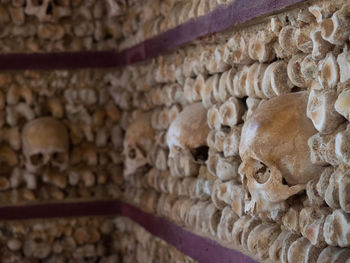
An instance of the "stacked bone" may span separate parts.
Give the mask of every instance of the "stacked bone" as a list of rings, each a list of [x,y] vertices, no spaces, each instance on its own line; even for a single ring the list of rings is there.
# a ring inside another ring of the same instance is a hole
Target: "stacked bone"
[[[165,32],[168,30],[186,22],[191,19],[195,19],[201,16],[205,15],[214,10],[217,6],[230,3],[232,0],[169,0],[164,1],[160,0],[151,0],[141,3],[134,1],[126,2],[130,5],[125,5],[125,0],[120,1],[116,0],[106,0],[112,6],[127,6],[125,9],[124,19],[121,24],[123,37],[119,47],[120,50],[124,49]]]
[[[40,220],[19,222],[1,223],[0,228],[1,234],[0,241],[2,245],[1,258],[3,262],[83,262],[98,262],[102,263],[131,262],[148,262],[147,258],[161,262],[166,262],[170,259],[174,262],[194,262],[174,248],[158,238],[154,237],[140,226],[125,218],[77,218],[75,219],[62,219]]]
[[[350,24],[348,9],[347,5],[325,3],[310,7],[310,10],[316,17],[321,37],[328,45],[328,53],[324,56],[313,62],[318,70],[315,70],[316,76],[312,84],[308,105],[308,115],[318,132],[308,140],[311,153],[311,161],[316,164],[325,167],[320,177],[309,182],[306,189],[308,198],[305,202],[310,206],[306,212],[302,210],[298,213],[321,215],[316,222],[310,223],[306,227],[312,230],[317,228],[317,235],[308,237],[310,241],[329,244],[333,246],[350,247],[347,226],[350,200],[347,196],[348,178],[349,161],[348,156],[349,147],[346,139],[349,133],[348,124],[349,119],[347,101],[349,77],[347,73],[350,61],[348,57],[348,42],[350,33],[348,28]]]
[[[198,46],[189,45],[171,54],[154,59],[148,67],[142,66],[144,78],[152,88],[150,95],[154,107],[152,122],[158,146],[166,148],[165,139],[166,133],[169,152],[167,171],[163,160],[157,164],[150,162],[153,167],[144,178],[133,176],[136,185],[143,187],[142,191],[134,190],[128,197],[137,196],[135,204],[144,206],[146,210],[166,217],[198,233],[220,241],[225,245],[239,249],[262,260],[271,260],[275,262],[341,262],[349,254],[348,245],[348,229],[347,170],[350,165],[347,147],[348,130],[346,121],[349,117],[347,106],[348,78],[348,7],[341,1],[322,1],[317,4],[278,15],[263,24],[234,31],[226,41],[226,35],[206,39]],[[205,148],[201,141],[207,135],[208,157],[205,167],[195,156]],[[176,103],[180,105],[177,116],[169,126],[165,112]],[[200,177],[211,183],[202,197],[198,195],[201,184]],[[209,132],[200,122],[205,107]],[[205,199],[209,192],[212,200]],[[147,190],[150,185],[155,191]]]
[[[42,52],[65,51],[73,51],[110,49],[114,49],[123,36],[121,21],[125,4],[121,5],[112,1],[96,1],[66,0],[60,1],[46,0],[42,1],[30,0],[5,0],[0,5],[0,17],[2,25],[1,32],[1,52]]]
[[[192,1],[184,0],[152,1],[144,2],[120,0],[91,0],[87,1],[77,0],[63,0],[59,1],[49,0],[5,0],[0,3],[0,19],[2,26],[0,33],[0,52],[42,52],[96,50],[125,49],[168,30],[190,19],[199,17],[213,10],[218,4],[225,4],[229,1],[216,0],[206,1],[200,0]]]
[[[212,177],[207,171],[205,163],[207,152],[206,140],[208,128],[206,121],[206,110],[199,104],[189,106],[184,96],[183,86],[176,84],[171,65],[174,61],[168,59],[162,63],[164,58],[158,58],[159,65],[152,71],[145,71],[142,67],[130,67],[122,73],[126,75],[133,74],[133,77],[126,77],[127,82],[121,81],[116,82],[112,88],[116,90],[121,89],[139,100],[125,112],[128,120],[125,127],[124,154],[124,177],[127,184],[124,193],[125,200],[134,204],[149,212],[155,213],[169,218],[192,229],[200,228],[204,218],[202,214],[207,210],[213,210],[213,217],[216,216],[216,209],[210,201],[211,190],[213,183]],[[192,209],[191,220],[191,225],[186,223],[187,215],[196,202],[199,208]],[[195,137],[197,130],[204,128],[204,136]],[[179,207],[183,210],[183,219],[177,218],[180,214]],[[191,122],[191,129],[186,131],[187,121]],[[170,134],[179,132],[179,138],[174,138]],[[207,228],[200,233],[208,233]],[[201,116],[197,122],[198,113]],[[194,221],[197,217],[198,225]],[[140,83],[147,83],[141,86]]]
[[[61,200],[69,198],[114,198],[120,195],[120,186],[122,182],[122,130],[119,123],[120,112],[114,103],[108,89],[108,78],[104,77],[107,72],[87,71],[74,72],[61,71],[43,72],[36,72],[30,71],[14,73],[4,73],[0,75],[1,89],[1,170],[0,174],[1,188],[0,199],[2,205],[17,204],[25,201],[46,200]]]

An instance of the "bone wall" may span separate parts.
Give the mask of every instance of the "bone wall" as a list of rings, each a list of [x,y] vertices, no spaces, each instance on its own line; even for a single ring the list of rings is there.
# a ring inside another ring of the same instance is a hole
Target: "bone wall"
[[[80,71],[65,71],[35,72],[31,71],[7,73],[1,73],[1,149],[0,201],[1,205],[16,204],[49,200],[60,200],[81,198],[86,199],[95,199],[116,198],[120,196],[123,182],[122,171],[122,144],[123,130],[121,124],[121,112],[110,95],[110,73],[103,71],[84,70]]]
[[[157,262],[195,262],[182,254],[173,247],[160,239],[153,236],[140,226],[125,218],[120,217],[118,218],[90,218],[60,219],[8,222],[4,222],[0,224],[0,241],[2,249],[0,253],[2,262],[96,262],[107,263],[128,262],[148,262],[152,260],[157,260]]]
[[[348,78],[349,4],[341,0],[310,2],[307,6],[266,18],[262,23],[204,37],[174,51],[138,65],[110,71],[93,70],[38,72],[29,71],[4,73],[0,76],[1,125],[1,205],[59,200],[119,198],[153,214],[164,217],[191,231],[214,240],[225,246],[241,251],[262,262],[344,262],[349,258],[350,244],[348,225],[349,218],[348,177]],[[154,35],[185,20],[168,18],[148,36]],[[129,25],[136,20],[123,18],[127,26],[122,27],[129,37],[135,30]],[[174,13],[190,9],[187,2],[178,2]],[[142,39],[130,37],[119,44],[125,47]],[[125,246],[135,248],[135,242],[126,241]],[[140,248],[142,257],[155,257],[152,253],[148,255]],[[90,253],[90,246],[75,251]],[[129,255],[129,250],[124,250],[123,255]],[[142,12],[153,12],[142,8]]]
[[[129,109],[129,119],[135,119],[126,129],[124,149],[133,154],[125,155],[124,176],[126,183],[125,200],[145,210],[168,218],[185,228],[215,240],[226,246],[240,250],[262,262],[345,262],[349,257],[348,221],[349,217],[347,192],[348,180],[348,158],[347,151],[348,115],[347,111],[349,22],[348,3],[343,1],[317,1],[300,8],[268,18],[263,23],[212,36],[188,45],[169,54],[155,58],[152,62],[129,67],[121,73],[121,81],[117,85],[125,87],[125,96],[145,96],[134,109]],[[146,126],[138,119],[148,119],[151,127],[142,140],[137,136],[130,136],[139,122],[140,129]]]
[[[15,52],[49,52],[95,50],[121,50],[134,45],[168,30],[190,19],[205,15],[219,5],[230,1],[215,0],[207,1],[198,0],[194,1],[180,0],[154,1],[112,0],[64,0],[60,1],[48,0],[1,0],[0,5],[0,19],[2,26],[0,33],[0,52],[4,53]]]

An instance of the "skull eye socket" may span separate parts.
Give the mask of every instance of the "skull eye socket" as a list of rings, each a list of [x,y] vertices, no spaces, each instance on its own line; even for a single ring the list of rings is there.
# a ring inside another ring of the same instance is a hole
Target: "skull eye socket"
[[[66,160],[65,155],[64,153],[56,152],[54,154],[53,152],[52,159],[53,161],[57,163],[61,163],[60,164],[65,162]]]
[[[30,162],[34,165],[38,165],[43,162],[43,156],[40,152],[39,154],[35,154],[30,156]]]
[[[285,185],[286,185],[290,186],[284,177],[282,180],[282,184]]]
[[[127,154],[130,159],[135,159],[136,157],[136,150],[135,149],[131,149],[127,152],[129,153]]]
[[[209,147],[204,145],[205,146],[202,146],[198,147],[193,150],[192,149],[192,154],[194,157],[195,161],[206,161],[208,159],[208,155]]]
[[[260,167],[256,172],[254,175],[254,179],[259,183],[262,184],[266,182],[269,178],[270,176],[270,172],[271,172],[269,168],[264,165],[264,164],[260,162]]]
[[[63,6],[67,5],[67,1],[65,0],[53,0],[54,5],[57,6]]]
[[[53,6],[51,2],[49,2],[46,12],[47,15],[52,15],[53,13]]]
[[[36,6],[40,6],[44,4],[42,3],[45,1],[41,0],[31,0],[32,5]]]

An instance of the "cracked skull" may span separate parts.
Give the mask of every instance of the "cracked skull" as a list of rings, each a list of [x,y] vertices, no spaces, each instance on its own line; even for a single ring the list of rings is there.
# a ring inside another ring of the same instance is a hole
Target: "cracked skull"
[[[308,97],[308,92],[299,92],[280,96],[269,100],[261,104],[252,116],[244,123],[239,150],[243,162],[240,167],[240,173],[246,181],[247,187],[250,193],[251,199],[246,205],[246,210],[252,213],[256,213],[284,209],[286,204],[284,201],[290,197],[305,189],[307,182],[320,174],[323,168],[315,165],[311,163],[309,150],[307,142],[308,138],[317,132],[312,123],[306,116],[306,109]]]
[[[151,150],[154,143],[154,131],[151,125],[151,113],[146,113],[148,114],[143,114],[136,118],[128,127],[125,135],[124,144],[124,150],[123,154],[125,159],[124,166],[124,175],[126,176],[130,175],[134,173],[139,169],[145,166],[148,162],[147,155]]]
[[[28,123],[24,126],[22,135],[23,151],[25,158],[25,166],[28,171],[32,173],[39,173],[43,171],[43,168],[49,167],[56,168],[62,171],[67,168],[69,160],[69,139],[66,127],[59,121],[51,117],[43,117],[34,120]]]
[[[207,112],[201,103],[195,103],[185,108],[170,125],[167,135],[167,143],[170,151],[169,154],[168,164],[172,175],[179,176],[193,176],[197,174],[199,169],[200,164],[204,163],[208,156],[208,148],[206,140],[209,132],[209,128],[207,124]]]

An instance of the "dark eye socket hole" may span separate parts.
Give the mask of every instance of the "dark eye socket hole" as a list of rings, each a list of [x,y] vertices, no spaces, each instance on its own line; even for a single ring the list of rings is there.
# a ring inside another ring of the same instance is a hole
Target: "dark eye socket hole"
[[[48,6],[46,12],[46,14],[51,15],[53,14],[53,6],[51,2],[48,4]]]
[[[35,154],[30,156],[30,160],[33,165],[39,165],[43,160],[43,156],[40,152],[39,154]]]
[[[24,97],[22,95],[19,99],[19,102],[26,102]]]
[[[57,0],[53,0],[54,5],[57,6],[64,6],[65,3],[67,3],[67,1]]]
[[[128,157],[131,159],[135,159],[136,155],[136,150],[134,149],[130,149],[128,153]]]
[[[43,4],[43,0],[31,0],[31,4],[35,6],[41,6]]]
[[[221,128],[222,131],[226,133],[229,133],[231,130],[232,129],[228,126],[222,125]]]
[[[1,167],[0,171],[0,175],[3,176],[10,176],[11,173],[13,169],[13,167],[12,167],[8,164],[7,160],[4,160],[0,159],[0,167]]]
[[[260,168],[255,172],[258,173],[262,173],[263,174],[267,171],[269,171],[267,167],[262,163],[260,161],[261,168]]]
[[[292,92],[298,92],[302,90],[302,89],[296,86],[294,86],[291,91]]]
[[[55,162],[59,163],[63,163],[65,161],[65,157],[64,153],[55,152],[54,154],[53,152],[52,158]]]
[[[195,161],[206,161],[208,159],[208,155],[209,147],[204,145],[205,146],[201,146],[193,150],[192,154],[193,154]]]

